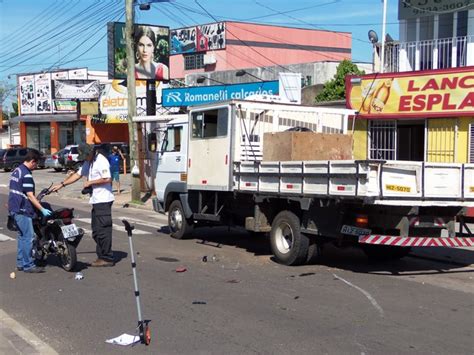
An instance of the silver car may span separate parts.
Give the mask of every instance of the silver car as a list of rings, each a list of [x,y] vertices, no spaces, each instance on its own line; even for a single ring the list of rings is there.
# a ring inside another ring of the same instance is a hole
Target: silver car
[[[55,171],[60,172],[63,170],[64,166],[60,163],[58,158],[59,158],[60,155],[63,154],[63,150],[61,150],[57,152],[46,156],[45,165],[46,168],[53,168]]]

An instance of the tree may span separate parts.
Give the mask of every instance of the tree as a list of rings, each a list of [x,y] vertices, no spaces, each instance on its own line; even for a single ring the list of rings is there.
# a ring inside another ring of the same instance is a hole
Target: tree
[[[358,69],[358,68],[355,64],[348,60],[344,60],[337,66],[336,73],[333,78],[325,84],[323,89],[315,98],[315,102],[322,102],[327,101],[340,100],[345,98],[345,77],[348,75],[363,75],[366,73]]]
[[[14,117],[18,116],[18,103],[16,102],[12,102],[12,108],[13,110],[10,115],[12,117]]]

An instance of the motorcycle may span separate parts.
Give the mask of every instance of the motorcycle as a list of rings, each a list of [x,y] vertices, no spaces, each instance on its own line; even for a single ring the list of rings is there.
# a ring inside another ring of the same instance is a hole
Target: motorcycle
[[[43,217],[40,212],[33,220],[33,226],[35,234],[33,242],[33,257],[38,265],[45,265],[48,255],[54,255],[58,256],[62,268],[67,271],[71,271],[74,269],[77,259],[76,249],[84,234],[84,230],[76,226],[73,222],[74,214],[73,215],[74,208],[62,208],[53,210],[50,204],[41,200],[51,193],[51,185],[47,188],[43,189],[36,197],[43,207],[52,211],[51,216]]]

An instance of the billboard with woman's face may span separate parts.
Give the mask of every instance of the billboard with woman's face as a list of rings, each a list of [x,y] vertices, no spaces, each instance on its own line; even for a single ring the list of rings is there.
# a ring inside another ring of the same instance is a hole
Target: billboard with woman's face
[[[169,80],[169,27],[135,24],[133,36],[134,48],[135,79],[153,79],[159,81]],[[125,23],[108,23],[109,71],[109,77],[115,79],[125,79],[127,76],[127,63],[125,39]]]

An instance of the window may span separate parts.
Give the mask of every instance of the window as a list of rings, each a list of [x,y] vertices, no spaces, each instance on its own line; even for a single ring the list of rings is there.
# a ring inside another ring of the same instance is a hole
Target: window
[[[202,54],[196,54],[188,55],[184,56],[185,61],[185,65],[184,69],[186,70],[190,70],[204,68],[204,54],[200,53]]]
[[[397,128],[396,121],[370,121],[369,132],[369,140],[370,148],[369,155],[370,159],[375,159],[396,160],[396,130]]]
[[[163,152],[179,152],[181,147],[181,143],[182,127],[171,127],[169,128],[168,128],[166,133],[166,137],[163,142],[162,149]]]
[[[223,136],[227,135],[228,117],[228,108],[220,109],[193,113],[192,138],[211,138],[216,137]]]

